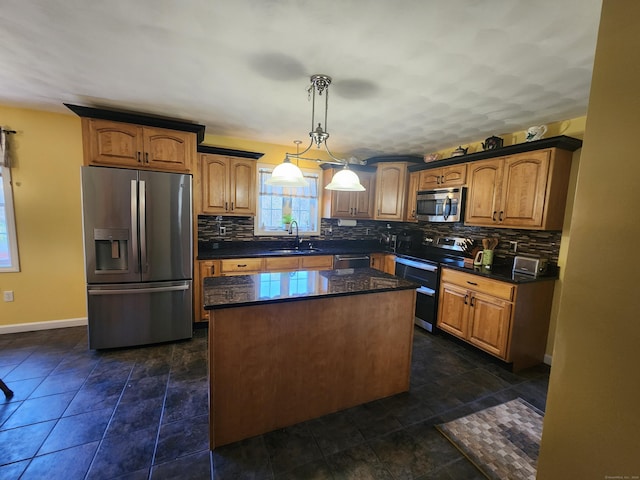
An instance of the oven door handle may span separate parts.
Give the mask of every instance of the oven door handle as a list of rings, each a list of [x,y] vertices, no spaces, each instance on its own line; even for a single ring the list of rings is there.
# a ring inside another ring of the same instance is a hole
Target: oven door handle
[[[426,295],[431,297],[435,296],[435,290],[422,286],[422,287],[417,288],[416,291],[417,293]]]
[[[423,270],[431,272],[436,272],[438,268],[437,266],[432,264],[415,261],[399,257],[396,257],[396,263]]]

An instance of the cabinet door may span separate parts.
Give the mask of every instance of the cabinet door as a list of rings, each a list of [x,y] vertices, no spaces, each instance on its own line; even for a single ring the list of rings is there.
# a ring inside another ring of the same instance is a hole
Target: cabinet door
[[[332,191],[330,195],[331,195],[331,218],[344,218],[351,217],[353,212],[352,201],[352,197],[353,193],[344,191]]]
[[[229,206],[229,163],[226,157],[215,155],[202,154],[200,162],[201,178],[201,185],[202,191],[201,195],[202,207],[202,212],[209,214],[226,214]]]
[[[352,214],[358,218],[373,218],[373,214],[375,201],[375,172],[370,172],[358,171],[357,173],[361,183],[366,190],[362,192],[352,192],[351,202]]]
[[[419,172],[419,181],[418,190],[431,190],[440,187],[440,181],[442,174],[442,168],[433,168],[435,169],[424,170]]]
[[[384,258],[384,272],[393,275],[395,274],[395,262],[396,256],[391,254],[387,254]]]
[[[441,181],[441,186],[448,187],[460,186],[464,185],[466,181],[467,165],[465,164],[459,164],[461,165],[456,165],[442,168]]]
[[[423,172],[412,172],[409,176],[409,184],[407,192],[407,199],[405,215],[405,221],[410,222],[417,222],[417,219],[416,215],[417,211],[417,193],[419,184],[420,174]]]
[[[471,343],[488,352],[506,360],[507,354],[508,340],[510,336],[510,324],[512,305],[509,303],[495,297],[475,292],[470,301],[470,315],[467,340]]]
[[[474,225],[497,225],[497,220],[499,195],[503,169],[503,158],[477,162],[469,164],[468,179],[467,183],[468,187],[465,216],[465,224]]]
[[[381,253],[373,253],[371,254],[370,255],[370,266],[371,268],[379,270],[384,271],[384,260],[385,254]]]
[[[504,169],[501,193],[500,208],[498,215],[498,220],[503,226],[524,227],[542,227],[546,188],[551,150],[541,150],[507,157],[504,162]]]
[[[230,174],[230,181],[229,190],[230,194],[229,201],[229,211],[231,214],[251,216],[255,215],[256,207],[255,203],[256,181],[256,161],[233,158],[229,160],[230,166],[229,170]]]
[[[142,127],[144,143],[144,165],[155,170],[176,171],[187,172],[191,171],[194,157],[196,153],[196,136],[194,133],[178,131],[149,127]]]
[[[465,339],[467,334],[467,326],[468,304],[470,297],[469,291],[452,284],[442,283],[440,288],[439,305],[437,321],[437,326],[443,330],[461,338]]]
[[[82,118],[85,153],[85,163],[92,164],[118,166],[138,168],[143,166],[143,140],[140,127],[136,125],[97,119]]]
[[[404,217],[404,208],[406,192],[407,172],[405,163],[385,163],[379,165],[376,176],[376,210],[375,219],[382,220],[396,220],[401,221]]]
[[[196,316],[195,321],[204,321],[208,320],[208,311],[203,309],[204,301],[203,295],[204,283],[204,279],[208,277],[220,276],[220,260],[208,260],[206,261],[198,261],[199,275],[199,283],[196,289],[196,308],[194,308],[195,316]]]

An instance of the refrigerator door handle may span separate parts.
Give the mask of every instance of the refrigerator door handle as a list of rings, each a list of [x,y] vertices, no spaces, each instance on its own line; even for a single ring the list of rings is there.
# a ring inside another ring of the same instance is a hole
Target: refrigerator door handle
[[[103,290],[99,289],[88,289],[88,295],[105,295],[128,294],[156,293],[163,292],[174,291],[189,290],[189,284],[185,284],[183,285],[178,285],[162,287],[143,288],[121,289],[108,289]]]
[[[138,206],[137,180],[131,180],[131,186],[130,190],[131,194],[130,203],[131,215],[131,236],[134,268],[135,273],[140,273],[140,263],[138,255],[138,211],[137,204]]]
[[[146,181],[140,179],[139,184],[139,212],[140,220],[139,224],[140,238],[140,257],[142,273],[148,273],[147,249],[146,226]]]

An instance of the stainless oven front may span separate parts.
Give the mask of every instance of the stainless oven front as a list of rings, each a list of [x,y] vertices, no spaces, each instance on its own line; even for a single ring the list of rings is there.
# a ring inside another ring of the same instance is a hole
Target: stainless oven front
[[[418,220],[432,222],[459,222],[463,220],[464,197],[465,189],[461,187],[459,188],[453,188],[422,191],[417,192],[416,216]]]
[[[416,260],[398,256],[396,259],[395,275],[413,282],[421,286],[416,289],[415,324],[425,329],[432,333],[436,321],[437,305],[437,295],[439,268],[437,263],[433,263],[421,260]]]

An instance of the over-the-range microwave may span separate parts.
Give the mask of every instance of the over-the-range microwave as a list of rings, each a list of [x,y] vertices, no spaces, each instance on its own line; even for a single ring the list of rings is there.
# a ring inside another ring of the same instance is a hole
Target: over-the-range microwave
[[[417,200],[416,215],[418,220],[432,222],[458,222],[463,221],[463,213],[466,189],[464,187],[454,188],[440,189],[417,192]]]

